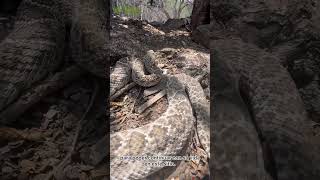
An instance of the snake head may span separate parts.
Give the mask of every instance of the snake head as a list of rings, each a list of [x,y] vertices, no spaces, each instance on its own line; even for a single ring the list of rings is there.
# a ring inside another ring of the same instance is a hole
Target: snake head
[[[0,81],[0,112],[8,106],[8,104],[12,103],[14,99],[16,99],[19,93],[17,86],[15,84],[6,82],[4,81]]]

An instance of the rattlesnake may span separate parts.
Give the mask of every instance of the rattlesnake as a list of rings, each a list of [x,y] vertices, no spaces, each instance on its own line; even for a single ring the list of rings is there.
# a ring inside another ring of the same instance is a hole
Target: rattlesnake
[[[238,78],[239,89],[251,107],[254,121],[257,125],[259,131],[261,131],[261,135],[269,145],[275,161],[276,175],[278,179],[298,180],[299,179],[318,179],[319,175],[319,168],[317,165],[316,150],[309,141],[311,125],[304,108],[303,103],[289,74],[280,64],[280,60],[252,44],[248,44],[235,36],[224,36],[222,32],[212,33],[211,51],[219,57],[217,60],[222,61],[234,69],[233,75]]]
[[[110,141],[110,145],[111,179],[144,179],[163,168],[156,166],[150,166],[143,164],[147,161],[135,160],[131,161],[127,160],[122,160],[119,158],[126,156],[182,156],[186,155],[182,151],[188,143],[195,122],[194,113],[196,118],[198,134],[202,144],[210,157],[210,139],[209,130],[210,126],[209,119],[209,104],[205,97],[202,87],[196,79],[184,74],[176,75],[163,75],[161,81],[165,84],[164,88],[166,92],[169,106],[164,114],[153,122],[138,128],[118,132],[111,134]],[[140,65],[136,65],[131,66],[133,72],[144,72]],[[124,75],[128,68],[123,71],[115,70],[115,72],[120,72]],[[152,50],[147,53],[151,55]],[[149,60],[153,58],[144,58]],[[123,65],[123,61],[119,63]],[[113,87],[112,83],[111,79],[111,87]]]
[[[139,85],[145,87],[149,87],[153,86],[157,84],[161,81],[162,77],[162,70],[155,65],[154,62],[155,57],[154,56],[154,52],[153,50],[149,50],[144,57],[142,62],[140,59],[134,57],[128,58],[130,57],[125,57],[118,60],[113,70],[110,75],[110,94],[111,96],[119,89],[126,85],[131,79],[131,78]],[[146,70],[152,74],[147,75],[143,72],[145,72],[144,67],[146,67]]]
[[[234,72],[232,68],[227,66],[224,61],[221,60],[217,54],[213,52],[212,56],[213,62],[212,76],[214,84],[213,107],[214,131],[212,131],[213,142],[214,146],[213,150],[215,158],[210,164],[213,172],[214,172],[213,179],[218,180],[225,180],[223,179],[234,180],[242,179],[251,180],[266,180],[271,178],[265,169],[263,158],[263,152],[255,127],[253,126],[249,112],[238,91],[238,77],[234,76]]]
[[[65,46],[65,37],[70,36],[70,48],[72,51],[73,59],[84,69],[92,73],[101,77],[106,77],[107,53],[108,34],[106,29],[107,11],[107,0],[84,0],[78,1],[74,0],[70,1],[64,0],[45,1],[37,0],[23,0],[19,6],[13,30],[0,44],[0,110],[2,110],[15,100],[18,96],[26,91],[48,75],[52,73],[61,65],[63,58]]]

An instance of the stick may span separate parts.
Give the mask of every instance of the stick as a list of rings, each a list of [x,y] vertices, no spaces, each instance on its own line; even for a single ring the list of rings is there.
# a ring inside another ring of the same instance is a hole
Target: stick
[[[112,101],[119,97],[120,96],[125,92],[129,90],[135,86],[136,84],[137,83],[133,82],[129,84],[128,84],[123,88],[118,91],[110,97],[110,101]]]
[[[149,107],[161,98],[167,93],[165,92],[167,91],[163,90],[161,91],[152,98],[142,105],[137,109],[137,112],[141,114],[143,112]]]
[[[153,89],[150,88],[145,90],[144,91],[144,96],[149,96],[154,94],[160,91],[162,89],[157,89],[151,88]]]
[[[160,83],[156,85],[145,90],[144,91],[144,96],[149,96],[158,92],[162,90],[163,90],[163,89],[165,86],[166,85],[164,81],[161,81]]]

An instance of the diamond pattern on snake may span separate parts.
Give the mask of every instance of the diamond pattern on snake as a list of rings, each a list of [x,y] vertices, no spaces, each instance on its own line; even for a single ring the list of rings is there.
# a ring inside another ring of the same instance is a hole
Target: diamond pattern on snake
[[[141,127],[121,131],[111,134],[110,140],[111,146],[110,152],[111,172],[111,179],[143,179],[161,170],[163,167],[151,166],[147,166],[141,161],[128,161],[120,160],[120,157],[127,156],[183,156],[185,149],[191,137],[193,129],[195,125],[202,145],[210,158],[210,136],[209,107],[209,103],[206,99],[206,97],[200,84],[197,80],[185,74],[169,75],[160,74],[163,72],[153,63],[154,57],[153,52],[151,49],[142,60],[133,57],[121,59],[115,66],[114,70],[111,74],[111,95],[118,89],[127,84],[130,79],[128,76],[131,70],[131,78],[139,85],[146,87],[152,86],[161,83],[165,84],[161,87],[165,90],[168,103],[168,108],[159,118],[152,122]],[[147,75],[143,67],[151,74]]]

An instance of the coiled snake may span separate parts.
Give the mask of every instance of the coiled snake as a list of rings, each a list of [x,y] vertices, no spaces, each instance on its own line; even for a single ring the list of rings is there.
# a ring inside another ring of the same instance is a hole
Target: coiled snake
[[[123,160],[122,157],[127,156],[183,156],[185,152],[181,152],[187,144],[190,138],[193,126],[196,120],[198,134],[202,145],[210,157],[210,143],[209,103],[206,99],[205,95],[201,86],[197,80],[185,74],[180,74],[176,75],[162,75],[163,80],[168,102],[168,108],[160,117],[151,123],[138,128],[117,132],[111,135],[110,141],[111,147],[110,151],[111,173],[111,179],[143,179],[163,168],[159,166],[148,166],[144,164],[147,161],[137,160]],[[141,65],[131,65],[133,75],[133,79],[143,76],[141,79],[145,78]],[[149,51],[143,61],[151,61],[152,51]],[[146,70],[151,69],[148,62],[145,62]],[[125,75],[126,70],[130,69],[126,66],[128,68],[121,73]],[[116,76],[111,73],[111,79]],[[155,70],[152,72],[159,72],[159,70]],[[113,87],[112,82],[111,80],[111,87]],[[118,63],[123,65],[123,62]],[[138,63],[133,61],[133,64]],[[137,84],[142,84],[137,81]],[[122,72],[118,70],[115,72]]]

